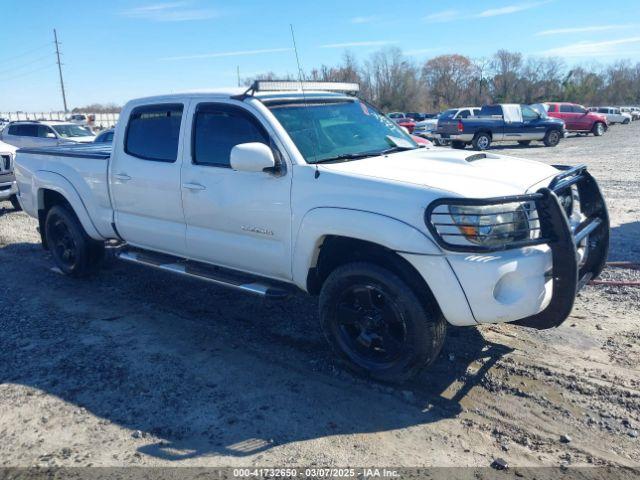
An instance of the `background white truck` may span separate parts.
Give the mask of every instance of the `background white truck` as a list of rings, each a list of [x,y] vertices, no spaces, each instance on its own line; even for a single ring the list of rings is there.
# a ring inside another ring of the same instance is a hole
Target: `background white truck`
[[[584,167],[564,168],[493,154],[419,148],[398,126],[367,103],[341,91],[356,91],[357,85],[310,83],[301,91],[298,83],[258,82],[250,89],[160,96],[130,101],[124,108],[111,145],[84,145],[18,151],[16,172],[23,209],[39,220],[43,244],[63,273],[80,277],[98,265],[106,244],[117,245],[118,258],[268,297],[282,297],[296,290],[320,296],[320,319],[329,343],[352,370],[382,381],[401,382],[435,360],[444,341],[447,322],[458,326],[511,321],[541,329],[559,325],[570,313],[576,292],[584,282],[600,273],[607,255],[609,230],[606,206],[596,183]]]
[[[15,157],[16,148],[11,145],[4,143],[0,141],[0,201],[5,200],[10,200],[14,209],[21,209],[16,195],[18,191],[13,170]]]

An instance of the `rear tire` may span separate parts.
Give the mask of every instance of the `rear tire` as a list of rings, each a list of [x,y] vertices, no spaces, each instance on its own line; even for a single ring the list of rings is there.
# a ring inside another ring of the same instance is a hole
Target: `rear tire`
[[[562,133],[556,129],[552,129],[547,132],[543,140],[544,145],[547,147],[555,147],[559,144],[562,137]]]
[[[479,133],[475,135],[472,141],[473,149],[481,151],[486,150],[490,147],[491,143],[491,136],[486,133]]]
[[[518,144],[522,146],[529,146],[531,144],[531,140],[520,140],[522,141],[518,141]]]
[[[401,383],[411,378],[434,361],[440,352],[446,335],[446,322],[437,308],[424,304],[405,281],[389,270],[372,263],[356,262],[337,267],[328,277],[321,290],[319,305],[321,324],[327,341],[349,369],[359,375],[383,382]]]
[[[104,255],[104,244],[93,240],[87,235],[75,214],[63,206],[55,205],[48,211],[45,223],[45,229],[48,248],[52,255],[55,264],[64,274],[74,277],[81,277],[93,272],[99,265]]]
[[[465,149],[466,145],[466,143],[461,141],[452,141],[451,144],[452,148],[457,149]]]
[[[10,197],[10,201],[14,210],[17,211],[21,211],[22,209],[17,197],[17,196],[14,195]]]
[[[605,125],[601,122],[596,122],[593,127],[592,129],[592,133],[596,136],[601,136],[605,134],[606,129]]]

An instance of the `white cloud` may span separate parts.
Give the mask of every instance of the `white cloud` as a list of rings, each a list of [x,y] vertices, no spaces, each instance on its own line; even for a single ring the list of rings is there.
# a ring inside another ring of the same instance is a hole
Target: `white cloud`
[[[216,58],[227,57],[244,56],[265,54],[272,53],[287,52],[293,50],[290,48],[275,48],[271,49],[245,50],[238,51],[218,52],[177,56],[160,58],[160,60],[166,61],[187,60],[197,59]]]
[[[624,25],[599,25],[580,27],[567,28],[553,29],[541,31],[534,34],[537,36],[546,36],[566,34],[579,33],[595,32],[622,29],[634,27],[638,25],[630,24]]]
[[[424,17],[424,20],[429,23],[441,23],[467,19],[487,18],[504,15],[512,14],[531,9],[551,2],[555,0],[543,0],[540,1],[509,5],[502,7],[484,10],[478,13],[472,13],[464,14],[457,10],[451,9],[433,13]]]
[[[541,52],[544,55],[551,56],[574,57],[595,57],[618,56],[623,54],[618,48],[619,46],[640,43],[640,36],[631,37],[613,40],[594,42],[585,41],[575,43],[561,47],[554,48]]]
[[[378,17],[372,16],[359,16],[351,19],[351,23],[356,24],[365,24],[374,22],[377,18]]]
[[[509,5],[508,6],[490,9],[481,12],[476,16],[479,18],[484,18],[505,15],[511,14],[535,8],[544,4],[549,3],[550,0],[537,2]]]
[[[129,17],[162,22],[174,22],[200,20],[204,20],[214,18],[220,15],[218,11],[210,8],[193,8],[193,3],[188,1],[178,1],[176,2],[168,2],[146,5],[123,11],[122,15]]]
[[[377,40],[375,41],[369,41],[351,42],[321,45],[320,48],[355,48],[360,47],[383,46],[396,43],[398,41],[387,41]]]
[[[426,21],[432,23],[447,22],[455,20],[461,18],[460,13],[456,10],[446,10],[444,11],[438,12],[428,15],[423,19]]]

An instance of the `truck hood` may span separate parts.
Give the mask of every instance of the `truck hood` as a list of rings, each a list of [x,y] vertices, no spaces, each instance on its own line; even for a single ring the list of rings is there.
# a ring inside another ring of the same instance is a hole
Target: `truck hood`
[[[477,198],[485,198],[508,195],[516,195],[526,193],[530,188],[559,173],[558,169],[543,163],[490,153],[441,149],[418,149],[409,151],[339,163],[320,165],[323,169],[340,174],[372,178],[432,188],[450,192],[457,196]]]
[[[15,154],[17,148],[12,145],[0,141],[0,154],[7,154],[5,153]]]

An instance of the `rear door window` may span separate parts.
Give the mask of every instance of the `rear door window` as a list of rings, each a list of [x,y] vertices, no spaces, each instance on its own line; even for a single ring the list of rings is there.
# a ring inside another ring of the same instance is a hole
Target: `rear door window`
[[[177,160],[179,142],[179,138],[184,106],[180,104],[162,104],[137,107],[131,112],[127,128],[125,140],[125,153],[141,159],[173,163]]]
[[[499,105],[486,105],[481,108],[479,116],[502,116],[503,114],[503,110],[501,106]]]
[[[565,113],[573,113],[574,111],[574,109],[572,105],[569,105],[563,104],[561,105],[560,106],[560,112]]]
[[[16,136],[26,136],[33,137],[37,136],[38,126],[33,124],[20,124],[16,125],[12,125],[9,127],[8,134]]]

